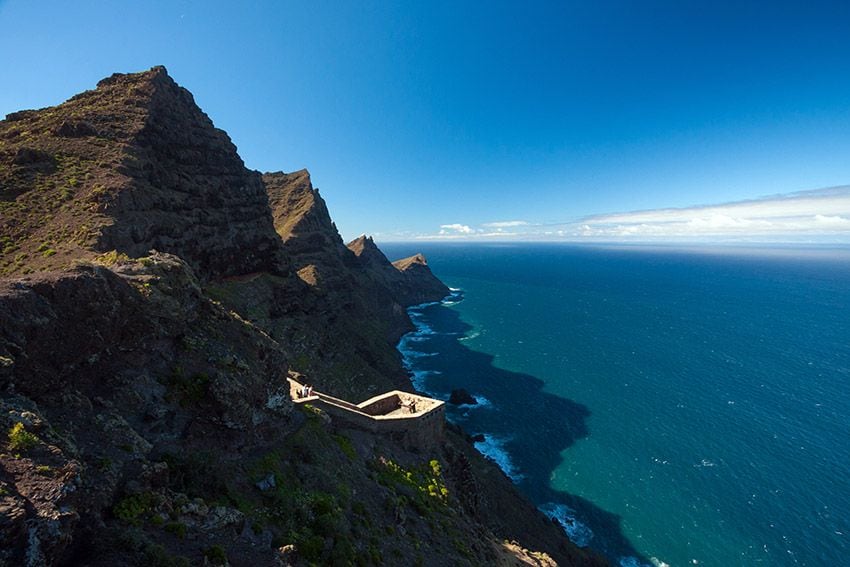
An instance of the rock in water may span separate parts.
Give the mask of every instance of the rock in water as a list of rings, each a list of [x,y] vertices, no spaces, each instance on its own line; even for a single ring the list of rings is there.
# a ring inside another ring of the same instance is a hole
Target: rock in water
[[[455,405],[475,405],[479,402],[466,390],[461,388],[452,390],[449,400],[449,403]]]

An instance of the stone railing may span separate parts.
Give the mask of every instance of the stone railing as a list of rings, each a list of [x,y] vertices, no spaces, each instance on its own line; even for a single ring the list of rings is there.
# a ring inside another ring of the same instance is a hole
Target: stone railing
[[[324,411],[333,418],[342,421],[347,425],[375,433],[387,435],[401,442],[410,448],[427,447],[439,443],[443,437],[445,418],[445,409],[443,401],[402,391],[394,390],[371,398],[359,404],[355,404],[314,390],[313,396],[299,397],[303,385],[288,377],[293,401],[297,404],[310,404]]]

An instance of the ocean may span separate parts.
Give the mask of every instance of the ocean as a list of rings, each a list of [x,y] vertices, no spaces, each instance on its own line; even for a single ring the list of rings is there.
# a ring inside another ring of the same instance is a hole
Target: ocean
[[[448,417],[470,433],[485,436],[475,446],[494,461],[541,510],[560,521],[574,542],[598,549],[619,565],[797,565],[820,566],[850,565],[850,252],[846,249],[591,247],[550,244],[390,244],[381,246],[391,259],[422,250],[435,274],[454,290],[447,300],[410,309],[418,330],[404,337],[398,346],[419,390],[446,400],[453,388],[466,388],[479,403],[449,408]]]

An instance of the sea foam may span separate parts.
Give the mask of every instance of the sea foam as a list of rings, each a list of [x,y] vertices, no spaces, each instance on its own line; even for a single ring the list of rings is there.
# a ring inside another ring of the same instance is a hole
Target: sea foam
[[[481,454],[495,462],[506,475],[515,483],[517,483],[524,479],[524,475],[520,473],[512,461],[510,456],[504,446],[508,439],[500,439],[488,434],[484,434],[484,440],[475,442],[474,446]]]
[[[580,547],[584,547],[588,545],[594,534],[590,528],[576,519],[574,510],[564,504],[560,503],[549,502],[538,507],[549,518],[557,521],[567,534],[570,540]]]
[[[620,567],[670,567],[669,564],[654,557],[650,558],[650,564],[642,563],[638,558],[631,556],[626,557],[619,557],[619,563]]]

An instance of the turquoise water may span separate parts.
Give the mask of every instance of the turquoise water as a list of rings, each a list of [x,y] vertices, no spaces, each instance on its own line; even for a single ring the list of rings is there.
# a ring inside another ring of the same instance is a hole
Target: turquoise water
[[[486,438],[475,446],[492,458],[543,511],[560,520],[576,542],[593,546],[623,565],[849,565],[850,544],[850,255],[846,250],[771,250],[763,254],[735,248],[718,251],[636,248],[584,248],[553,245],[433,245],[424,249],[433,271],[456,291],[451,300],[411,310],[419,331],[404,338],[399,346],[419,388],[445,399],[453,388],[464,387],[480,400],[479,405],[451,409],[449,418]],[[399,257],[423,246],[384,245],[389,257]]]

